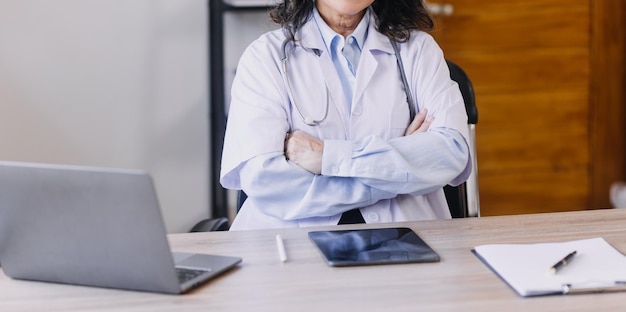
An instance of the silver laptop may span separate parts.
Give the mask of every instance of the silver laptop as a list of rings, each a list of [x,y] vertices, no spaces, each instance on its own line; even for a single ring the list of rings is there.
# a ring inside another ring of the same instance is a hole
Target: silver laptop
[[[170,252],[165,230],[151,176],[142,171],[11,162],[0,162],[0,262],[5,275],[19,279],[176,294],[182,293],[236,266],[242,259],[237,257]]]

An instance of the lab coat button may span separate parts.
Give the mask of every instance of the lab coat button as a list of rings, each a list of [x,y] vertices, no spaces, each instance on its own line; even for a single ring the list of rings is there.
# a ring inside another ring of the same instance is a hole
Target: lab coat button
[[[375,222],[379,221],[379,217],[377,213],[373,212],[369,212],[367,215],[367,217],[368,221]]]
[[[331,169],[333,173],[337,173],[339,172],[339,168],[337,166],[333,166]]]
[[[352,115],[357,116],[361,115],[363,110],[362,107],[362,105],[356,105],[353,109]]]

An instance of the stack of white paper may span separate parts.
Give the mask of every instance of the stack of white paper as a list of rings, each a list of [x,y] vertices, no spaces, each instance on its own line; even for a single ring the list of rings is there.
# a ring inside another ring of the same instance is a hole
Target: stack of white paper
[[[564,294],[585,291],[599,291],[626,290],[626,257],[609,244],[602,238],[594,238],[560,243],[522,244],[495,244],[476,246],[473,252],[521,296],[531,296],[553,294]],[[577,252],[574,258],[554,274],[548,273],[551,267],[573,251]]]

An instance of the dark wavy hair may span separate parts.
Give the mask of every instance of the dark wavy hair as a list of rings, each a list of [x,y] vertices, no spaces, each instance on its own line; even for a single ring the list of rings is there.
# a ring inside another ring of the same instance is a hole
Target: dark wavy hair
[[[376,16],[376,24],[378,31],[399,42],[404,42],[409,39],[411,30],[416,30],[429,31],[433,29],[434,24],[422,0],[375,0],[371,6]],[[288,38],[294,41],[294,35],[307,21],[316,3],[311,0],[283,0],[271,9],[269,13],[272,20],[286,30]]]

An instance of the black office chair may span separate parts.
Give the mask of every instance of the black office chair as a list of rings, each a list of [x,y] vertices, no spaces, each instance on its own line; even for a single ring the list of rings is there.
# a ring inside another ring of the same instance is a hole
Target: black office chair
[[[220,217],[218,218],[213,218],[205,219],[195,224],[189,232],[200,232],[221,231],[227,231],[230,227],[228,218],[224,217]],[[237,207],[240,208],[240,206]]]
[[[457,65],[451,61],[447,61],[450,72],[451,79],[455,81],[459,86],[465,105],[466,111],[468,116],[469,140],[469,145],[472,162],[472,171],[468,180],[460,185],[455,187],[448,185],[444,187],[446,198],[453,218],[476,217],[480,215],[478,189],[476,150],[475,127],[478,121],[478,111],[476,106],[474,90],[471,81],[465,72]]]
[[[465,105],[466,110],[468,117],[468,124],[470,136],[469,141],[470,153],[472,160],[472,172],[468,180],[460,185],[455,187],[448,185],[444,187],[444,191],[451,214],[453,218],[457,218],[474,217],[479,216],[479,204],[477,174],[476,149],[475,136],[475,126],[478,120],[478,113],[475,101],[475,97],[472,83],[466,73],[457,65],[451,61],[447,61],[450,71],[451,79],[455,81],[459,86]],[[194,226],[190,232],[216,231],[228,230],[229,226],[228,219],[224,217],[209,219],[203,220]],[[240,190],[237,197],[237,211],[240,209],[247,196],[244,192]]]

